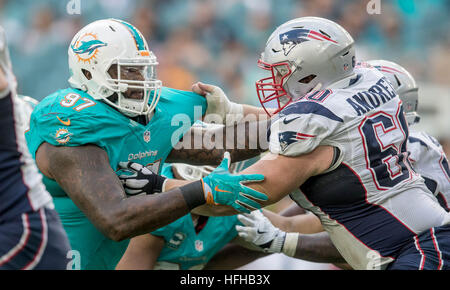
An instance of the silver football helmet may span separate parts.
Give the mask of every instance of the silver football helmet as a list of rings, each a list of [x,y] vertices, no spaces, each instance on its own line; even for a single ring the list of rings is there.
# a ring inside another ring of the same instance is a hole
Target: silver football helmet
[[[412,125],[420,121],[420,117],[417,113],[418,105],[418,87],[414,79],[410,73],[404,68],[398,64],[390,61],[382,60],[371,60],[366,62],[376,68],[386,77],[393,86],[395,90],[399,96],[402,102],[405,115],[408,125]]]
[[[258,63],[261,68],[270,71],[271,75],[256,82],[257,93],[263,108],[274,106],[278,108],[276,114],[294,99],[304,96],[310,91],[330,88],[346,78],[354,75],[355,59],[354,40],[347,31],[335,22],[320,17],[302,17],[287,22],[278,27],[269,38],[264,51]]]

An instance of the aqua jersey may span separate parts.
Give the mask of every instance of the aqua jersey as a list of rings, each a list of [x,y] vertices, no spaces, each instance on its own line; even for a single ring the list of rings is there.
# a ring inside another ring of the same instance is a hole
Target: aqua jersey
[[[87,144],[94,144],[105,150],[109,158],[111,168],[117,171],[119,162],[126,161],[133,161],[149,167],[155,172],[159,172],[162,165],[173,147],[194,122],[206,112],[206,100],[197,94],[168,88],[163,88],[159,102],[150,121],[146,126],[132,120],[108,105],[98,100],[94,100],[91,96],[82,91],[74,89],[67,89],[61,90],[45,98],[34,110],[30,122],[30,131],[25,134],[29,148],[34,159],[38,147],[44,142],[57,146],[79,146]],[[126,249],[129,241],[115,242],[109,239],[96,229],[81,210],[76,206],[59,185],[55,181],[44,177],[44,183],[53,197],[56,209],[59,214],[70,241],[72,249],[80,252],[81,264],[81,269],[114,269]]]
[[[153,235],[164,238],[164,245],[161,251],[154,269],[165,270],[199,270],[203,268],[208,261],[228,243],[237,236],[237,232],[235,228],[237,224],[241,225],[236,215],[231,216],[209,217],[203,229],[196,233],[191,214],[187,214],[174,222],[151,233]],[[165,164],[161,174],[169,178],[174,178],[171,167]]]

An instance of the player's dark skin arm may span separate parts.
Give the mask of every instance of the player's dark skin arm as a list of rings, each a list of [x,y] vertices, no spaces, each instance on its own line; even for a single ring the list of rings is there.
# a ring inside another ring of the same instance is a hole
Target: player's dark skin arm
[[[314,234],[300,234],[295,256],[294,258],[312,262],[323,263],[345,264],[346,262],[337,250],[326,232]],[[267,255],[271,255],[271,253],[266,253],[245,248],[237,244],[228,244],[208,262],[205,268],[209,270],[218,269],[226,270],[240,267]]]
[[[119,241],[153,231],[172,222],[188,213],[189,209],[179,189],[174,189],[164,194],[138,196],[127,198],[117,176],[109,164],[107,153],[102,149],[94,145],[90,145],[75,147],[56,147],[44,142],[39,148],[36,154],[36,161],[42,173],[57,182],[73,201],[86,215],[93,224],[106,236],[115,241]]]
[[[203,270],[232,270],[243,266],[260,258],[267,256],[267,254],[261,251],[252,250],[235,243],[228,243],[215,255],[211,259],[207,264]]]
[[[339,264],[343,263],[345,265],[346,261],[342,257],[332,242],[327,232],[319,232],[321,233],[307,234],[299,234],[299,237],[294,257],[302,260],[321,263],[330,263]],[[232,269],[240,267],[260,258],[271,254],[266,254],[262,252],[247,249],[237,244],[229,244],[225,247],[209,261],[205,269]],[[350,269],[349,267],[343,267],[343,265],[337,265],[341,268]]]
[[[296,250],[294,257],[300,259],[313,262],[328,263],[346,263],[332,242],[327,232],[320,232],[322,233],[310,234],[300,234]]]
[[[218,165],[221,161],[226,150],[231,154],[231,160],[235,162],[248,159],[257,156],[268,149],[267,134],[267,130],[271,120],[263,120],[258,122],[247,122],[237,125],[212,128],[193,127],[184,135],[183,139],[188,138],[189,142],[180,141],[180,144],[185,144],[187,148],[173,149],[167,158],[167,162],[176,163],[186,163],[194,165]],[[196,140],[202,140],[202,148],[196,149],[192,149],[200,146],[195,144]]]

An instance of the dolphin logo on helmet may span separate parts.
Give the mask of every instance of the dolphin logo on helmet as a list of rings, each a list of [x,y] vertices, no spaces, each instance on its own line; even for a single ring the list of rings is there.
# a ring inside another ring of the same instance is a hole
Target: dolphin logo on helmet
[[[76,39],[71,46],[72,51],[77,55],[79,62],[83,61],[84,62],[90,62],[90,60],[96,58],[97,53],[99,48],[107,46],[105,42],[98,40],[96,35],[92,33],[87,33],[80,37]]]
[[[90,55],[97,49],[104,46],[107,46],[107,44],[99,40],[92,40],[90,41],[82,41],[80,46],[77,48],[76,49],[73,45],[71,46],[74,53],[79,54],[84,54],[88,53]]]

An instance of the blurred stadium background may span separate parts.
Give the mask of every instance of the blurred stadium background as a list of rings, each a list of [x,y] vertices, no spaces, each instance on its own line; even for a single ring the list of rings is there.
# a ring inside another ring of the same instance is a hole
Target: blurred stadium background
[[[268,37],[277,26],[290,19],[303,16],[318,16],[328,18],[341,24],[355,39],[358,59],[385,59],[398,62],[411,72],[418,82],[420,89],[420,113],[423,118],[417,129],[426,131],[438,138],[449,157],[450,150],[450,0],[381,0],[381,13],[370,15],[366,9],[369,0],[158,0],[77,0],[81,5],[81,14],[70,15],[67,11],[68,0],[0,0],[0,23],[7,31],[14,69],[19,81],[19,93],[41,100],[49,94],[68,85],[67,47],[75,33],[85,25],[95,20],[110,17],[123,19],[137,26],[144,35],[159,61],[158,75],[165,86],[188,90],[193,82],[200,81],[221,86],[233,101],[258,105],[254,82],[265,74],[257,66],[257,61]],[[308,264],[289,266],[284,259],[282,263],[284,270],[290,267],[312,269],[320,267]],[[251,269],[258,269],[258,264]]]
[[[159,60],[158,74],[165,86],[189,90],[192,83],[199,80],[221,86],[233,100],[245,103],[258,104],[253,83],[264,73],[255,65],[266,40],[275,27],[292,18],[303,16],[320,16],[336,21],[346,28],[355,39],[357,46],[357,58],[362,59],[384,59],[396,61],[408,69],[420,84],[420,113],[424,117],[419,127],[438,137],[444,144],[448,155],[450,144],[450,76],[450,0],[381,0],[381,13],[370,15],[365,11],[369,0],[225,0],[80,0],[81,15],[69,15],[66,8],[70,0],[0,0],[0,23],[5,27],[11,46],[12,57],[22,94],[29,95],[39,100],[56,90],[67,86],[68,71],[66,58],[68,45],[74,34],[83,26],[94,20],[111,17],[120,18],[137,26],[145,36]]]

